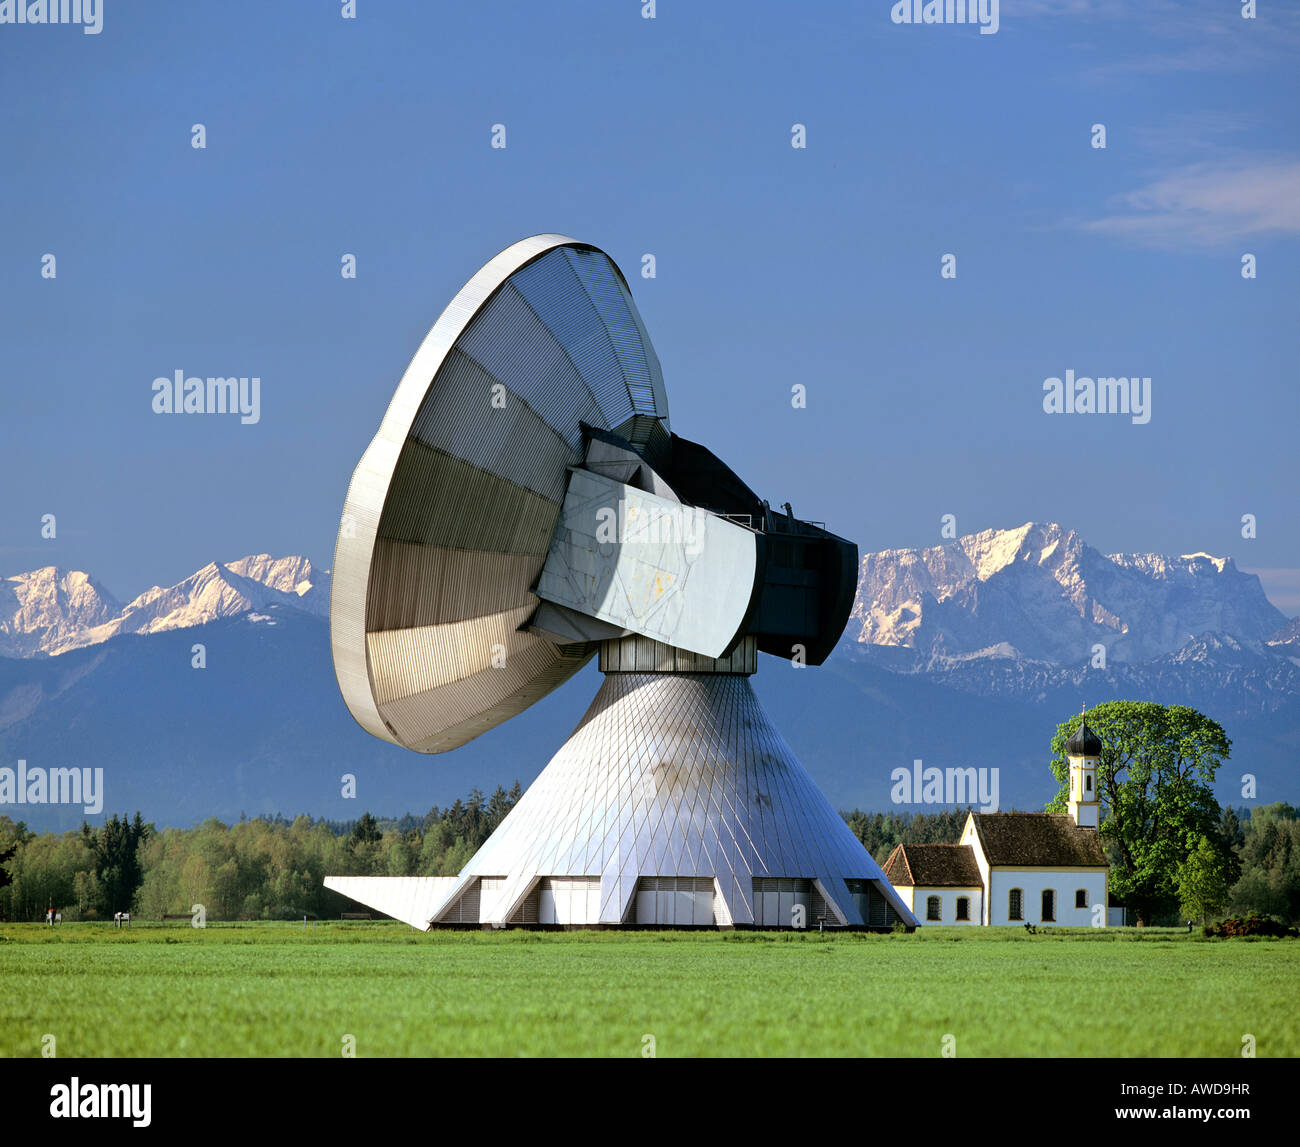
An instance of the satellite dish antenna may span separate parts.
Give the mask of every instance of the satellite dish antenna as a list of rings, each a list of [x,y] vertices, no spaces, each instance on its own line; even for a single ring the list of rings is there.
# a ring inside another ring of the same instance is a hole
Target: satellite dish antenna
[[[340,690],[354,718],[373,735],[427,754],[451,750],[509,719],[561,685],[596,653],[606,679],[578,728],[481,849],[455,878],[326,877],[326,885],[423,929],[442,924],[652,924],[748,926],[916,924],[911,912],[772,726],[749,685],[760,650],[802,664],[821,664],[843,631],[856,589],[857,547],[814,523],[775,513],[708,449],[672,433],[661,367],[622,274],[604,251],[548,233],[517,242],[487,263],[451,301],[418,349],[349,485],[336,548],[331,599],[331,647]]]

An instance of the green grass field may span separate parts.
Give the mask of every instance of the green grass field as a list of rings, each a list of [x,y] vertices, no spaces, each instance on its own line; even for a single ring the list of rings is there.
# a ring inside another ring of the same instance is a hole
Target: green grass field
[[[657,1056],[939,1056],[944,1035],[954,1035],[957,1057],[1008,1056],[1240,1056],[1244,1033],[1255,1036],[1259,1057],[1300,1057],[1300,942],[1213,941],[1162,930],[1057,931],[1031,936],[1014,929],[925,928],[911,935],[785,933],[455,932],[417,933],[401,924],[210,924],[207,928],[137,923],[128,932],[108,924],[0,925],[0,1056],[40,1056],[43,1036],[53,1034],[58,1056],[340,1056],[345,1035],[354,1037],[356,1056],[641,1056],[643,1036],[653,1035]]]

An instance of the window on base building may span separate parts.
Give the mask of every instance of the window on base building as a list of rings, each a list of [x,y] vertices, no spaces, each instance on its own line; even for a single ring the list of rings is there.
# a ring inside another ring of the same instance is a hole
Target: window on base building
[[[969,898],[965,897],[959,897],[956,902],[956,919],[959,921],[969,921],[970,917],[969,906]]]
[[[1017,887],[1009,891],[1008,906],[1008,918],[1013,921],[1019,921],[1023,919],[1023,891]]]
[[[1082,908],[1086,909],[1088,906],[1088,898],[1086,889],[1076,889],[1075,904],[1075,908]]]
[[[929,896],[927,899],[927,921],[941,921],[941,898],[938,896]]]
[[[1055,922],[1056,892],[1051,889],[1046,889],[1042,891],[1041,902],[1041,919],[1045,922]]]

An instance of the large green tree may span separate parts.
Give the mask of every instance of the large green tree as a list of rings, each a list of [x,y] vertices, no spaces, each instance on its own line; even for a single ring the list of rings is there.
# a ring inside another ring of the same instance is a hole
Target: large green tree
[[[1203,924],[1208,923],[1208,918],[1222,910],[1228,904],[1230,893],[1230,882],[1227,875],[1230,868],[1230,853],[1225,855],[1224,850],[1202,834],[1197,846],[1178,869],[1176,883],[1181,909],[1191,918],[1200,918]]]
[[[1163,706],[1153,702],[1115,701],[1101,704],[1086,712],[1087,725],[1104,743],[1096,777],[1102,818],[1100,833],[1111,863],[1110,888],[1146,923],[1158,914],[1175,912],[1179,905],[1178,872],[1204,836],[1221,861],[1227,881],[1236,880],[1240,864],[1222,833],[1222,811],[1211,789],[1218,769],[1230,754],[1231,743],[1220,724],[1189,706]],[[1060,725],[1052,742],[1051,770],[1062,787],[1046,810],[1065,813],[1068,801],[1068,760],[1064,747],[1083,719],[1078,714]]]

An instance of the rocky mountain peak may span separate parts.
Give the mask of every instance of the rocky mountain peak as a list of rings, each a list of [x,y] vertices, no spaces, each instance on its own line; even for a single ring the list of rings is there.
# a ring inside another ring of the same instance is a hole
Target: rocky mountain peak
[[[1059,664],[1087,664],[1098,644],[1105,647],[1108,660],[1143,662],[1175,651],[1200,634],[1215,632],[1250,641],[1265,640],[1287,620],[1267,599],[1257,577],[1240,572],[1230,559],[1208,555],[1104,554],[1087,544],[1077,532],[1055,523],[1028,523],[1012,529],[990,529],[925,549],[890,550],[864,555],[852,617],[859,622],[858,642],[912,649],[928,661],[989,656],[1036,659]]]

